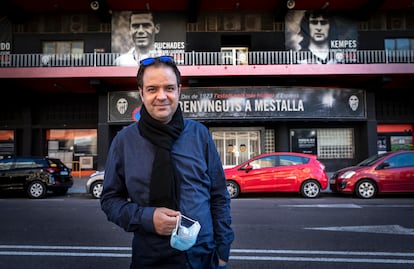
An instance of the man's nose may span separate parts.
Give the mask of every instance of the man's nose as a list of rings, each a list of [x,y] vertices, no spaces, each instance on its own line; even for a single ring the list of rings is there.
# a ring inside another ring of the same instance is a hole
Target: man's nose
[[[164,89],[160,89],[157,93],[157,98],[160,99],[165,99],[167,95],[165,90]]]

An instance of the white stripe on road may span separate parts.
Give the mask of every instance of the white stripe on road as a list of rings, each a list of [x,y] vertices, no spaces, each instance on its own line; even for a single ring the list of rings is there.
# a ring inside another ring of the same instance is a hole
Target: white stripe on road
[[[230,253],[234,254],[238,253],[246,255],[241,256],[235,255],[230,255],[230,260],[261,261],[284,261],[307,262],[331,262],[354,263],[372,263],[395,264],[414,264],[414,259],[409,258],[414,256],[414,252],[363,252],[341,251],[323,251],[301,250],[283,250],[261,249],[232,249]],[[24,245],[0,245],[0,249],[5,250],[0,252],[0,256],[57,256],[80,257],[103,257],[126,258],[131,257],[131,247],[106,247],[84,246],[46,246]],[[376,256],[376,258],[355,258],[355,256]],[[73,250],[77,252],[59,252],[54,250]],[[315,255],[328,256],[341,256],[340,258],[336,257],[315,257]],[[282,256],[284,255],[297,255],[295,256]],[[400,259],[396,257],[403,257],[406,259]],[[79,250],[84,251],[86,252],[79,252]],[[33,251],[25,251],[29,249]],[[307,256],[312,255],[312,257]]]
[[[65,256],[74,257],[72,256],[79,257],[127,257],[131,257],[131,254],[109,253],[96,253],[88,252],[90,253],[78,252],[49,252],[41,251],[37,252],[17,251],[0,251],[0,255],[5,256]]]
[[[409,256],[414,257],[414,253],[402,252],[364,252],[342,251],[323,251],[301,250],[278,250],[256,249],[231,249],[231,253],[252,253],[275,254],[298,254],[321,255],[352,255],[356,256],[357,255],[380,256],[400,256],[407,257]]]
[[[364,225],[366,226],[346,226],[324,227],[311,227],[305,228],[303,229],[314,230],[330,231],[349,232],[355,232],[372,233],[389,234],[410,235],[414,235],[414,229],[408,228],[403,227],[399,225],[374,225],[370,226]]]
[[[230,256],[230,260],[254,260],[259,261],[257,260],[264,261],[284,261],[315,262],[331,262],[354,263],[376,263],[397,264],[414,264],[414,260],[394,259],[367,259],[345,258],[327,258],[323,257],[319,258],[301,257],[278,257],[256,256]]]
[[[311,208],[315,208],[313,207],[322,208],[358,208],[358,209],[363,207],[355,204],[301,204],[299,205],[278,205],[281,207],[292,207]]]
[[[85,246],[49,246],[29,245],[0,245],[0,249],[42,249],[57,250],[55,249],[62,250],[105,250],[122,251],[126,251],[131,250],[131,247],[105,247]]]

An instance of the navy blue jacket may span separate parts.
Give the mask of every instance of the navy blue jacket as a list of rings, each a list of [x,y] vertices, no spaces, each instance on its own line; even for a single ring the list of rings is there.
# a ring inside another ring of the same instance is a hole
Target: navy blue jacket
[[[132,247],[133,254],[140,259],[149,259],[162,255],[179,257],[181,255],[186,258],[193,268],[199,269],[204,268],[208,269],[216,267],[209,261],[205,261],[211,257],[216,263],[217,255],[226,262],[229,257],[231,243],[234,239],[234,234],[231,227],[230,204],[230,198],[226,186],[226,182],[221,161],[208,129],[202,124],[192,120],[184,119],[184,129],[175,143],[172,150],[173,161],[182,177],[180,183],[180,213],[200,222],[201,228],[196,244],[183,255],[169,246],[169,237],[156,235],[152,219],[155,208],[149,206],[149,188],[152,164],[155,152],[155,146],[140,135],[137,123],[132,124],[120,131],[112,142],[106,163],[101,205],[109,220],[129,232],[134,232]]]

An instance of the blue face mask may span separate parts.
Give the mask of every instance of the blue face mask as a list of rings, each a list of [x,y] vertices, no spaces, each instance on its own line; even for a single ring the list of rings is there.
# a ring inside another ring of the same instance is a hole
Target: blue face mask
[[[183,215],[181,215],[177,220],[176,228],[173,231],[170,239],[170,243],[171,247],[175,248],[182,251],[188,250],[190,248],[194,245],[197,239],[198,234],[200,230],[201,226],[198,221],[193,220]],[[184,217],[184,222],[183,220]]]

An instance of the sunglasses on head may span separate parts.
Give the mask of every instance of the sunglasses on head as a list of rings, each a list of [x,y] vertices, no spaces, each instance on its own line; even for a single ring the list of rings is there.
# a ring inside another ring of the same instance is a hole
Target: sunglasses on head
[[[174,64],[174,58],[171,56],[158,56],[160,57],[156,57],[146,58],[140,61],[140,65],[147,66],[154,64],[157,61],[164,63],[170,64]]]
[[[326,25],[330,22],[326,19],[319,19],[321,20],[315,19],[311,19],[309,20],[310,24],[315,25],[317,25],[319,23],[322,25]]]

